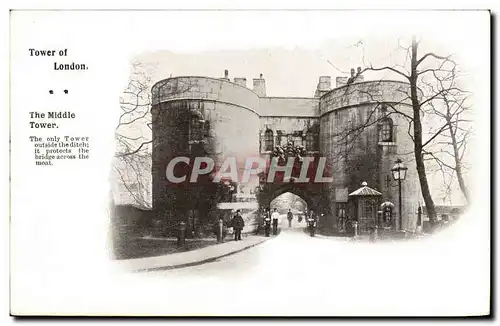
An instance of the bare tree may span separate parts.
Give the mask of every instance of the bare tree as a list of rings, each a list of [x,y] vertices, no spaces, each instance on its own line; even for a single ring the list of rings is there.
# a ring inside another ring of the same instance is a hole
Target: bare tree
[[[426,110],[433,119],[437,118],[444,122],[441,127],[433,132],[433,136],[436,140],[431,148],[425,151],[427,159],[435,161],[439,170],[443,175],[445,182],[445,194],[448,194],[451,190],[452,183],[456,177],[461,191],[468,204],[470,200],[469,192],[464,175],[467,169],[467,165],[464,160],[468,147],[468,142],[472,132],[471,120],[468,118],[470,107],[467,102],[469,97],[469,94],[458,89],[450,91],[444,91],[442,96],[438,100],[430,102]],[[449,89],[451,85],[456,84],[458,76],[456,69],[452,69],[451,73],[441,76],[434,74],[435,86],[439,91]],[[444,175],[449,175],[447,183]]]
[[[456,64],[451,55],[445,56],[439,55],[433,52],[419,53],[420,40],[413,36],[410,45],[404,46],[399,43],[396,50],[403,51],[404,63],[400,63],[378,66],[365,62],[364,51],[363,47],[363,57],[364,69],[358,71],[358,75],[367,72],[385,73],[395,76],[409,83],[409,91],[402,88],[397,91],[404,93],[402,99],[397,103],[390,104],[388,112],[384,116],[377,115],[377,110],[384,101],[379,95],[368,91],[364,92],[347,87],[346,92],[354,91],[361,92],[373,101],[378,103],[372,110],[364,121],[350,121],[343,130],[336,135],[337,141],[342,149],[339,157],[345,160],[355,147],[356,141],[365,129],[377,123],[382,119],[392,114],[401,115],[408,123],[408,134],[414,145],[414,156],[422,194],[431,224],[436,221],[436,211],[434,202],[431,195],[425,163],[428,157],[432,157],[437,162],[443,163],[436,154],[426,149],[432,146],[447,131],[451,132],[456,139],[458,126],[462,119],[457,118],[464,110],[456,107],[459,102],[455,96],[459,93],[464,93],[455,80],[451,82],[452,76],[456,77]],[[429,108],[436,107],[438,101],[450,106],[450,112],[446,120],[446,112],[443,125],[425,138],[422,121],[425,111]],[[455,174],[457,169],[462,176],[462,160],[467,137],[461,136],[462,138],[453,140],[449,144],[458,151],[453,156],[458,158],[453,169]],[[412,109],[410,115],[398,109],[398,103],[409,102]],[[348,82],[348,86],[354,82],[356,78],[351,78]],[[461,185],[465,185],[463,178],[459,177]]]
[[[115,130],[115,136],[117,143],[117,150],[116,157],[122,157],[147,152],[152,141],[151,132],[151,117],[150,110],[152,102],[151,97],[151,90],[152,82],[150,73],[147,71],[148,67],[141,62],[132,63],[132,72],[127,86],[120,98],[120,108],[121,110],[118,123]]]
[[[142,208],[151,208],[151,202],[150,198],[151,194],[150,186],[151,160],[151,144],[153,140],[151,132],[151,88],[152,84],[150,67],[140,62],[136,62],[132,64],[132,72],[128,83],[120,99],[120,114],[118,123],[115,130],[116,150],[113,168],[118,180],[116,180],[129,194],[136,205]]]

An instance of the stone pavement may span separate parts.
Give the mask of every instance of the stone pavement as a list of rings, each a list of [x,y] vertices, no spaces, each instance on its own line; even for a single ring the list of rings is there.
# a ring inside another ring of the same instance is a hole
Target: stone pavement
[[[324,235],[317,233],[315,235],[316,238],[330,239],[342,241],[361,242],[385,242],[407,240],[418,239],[425,238],[429,234],[422,233],[418,234],[411,232],[407,232],[406,236],[401,234],[395,235],[379,235],[375,238],[368,234],[362,234],[355,237],[349,236],[344,236]]]
[[[352,237],[342,236],[337,236],[325,235],[317,233],[316,232],[314,238],[325,239],[335,240],[342,241],[352,241],[353,238]],[[310,232],[306,231],[307,234],[310,234],[308,233]]]
[[[249,235],[244,235],[241,241],[235,241],[227,237],[224,243],[214,245],[190,251],[165,255],[161,256],[121,260],[113,262],[115,267],[125,271],[138,272],[170,269],[186,267],[214,261],[218,259],[247,249],[273,238],[269,237]]]

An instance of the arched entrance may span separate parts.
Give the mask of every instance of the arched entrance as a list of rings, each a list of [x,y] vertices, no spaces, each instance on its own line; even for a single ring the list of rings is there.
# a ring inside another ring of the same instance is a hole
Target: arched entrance
[[[305,202],[309,209],[317,210],[319,207],[321,193],[321,189],[317,186],[306,185],[302,184],[287,183],[283,184],[273,184],[267,183],[264,187],[259,193],[258,200],[260,208],[265,208],[269,207],[272,201],[277,197],[285,193],[290,193],[295,195],[301,198]]]
[[[326,219],[330,214],[328,212],[328,208],[324,203],[328,203],[323,196],[324,190],[321,184],[316,184],[296,183],[291,182],[287,183],[266,183],[259,192],[258,199],[259,208],[263,211],[267,208],[270,208],[273,200],[283,194],[290,193],[300,198],[307,206],[307,212],[313,211],[318,217],[323,213]],[[325,221],[320,218],[318,222],[321,224]]]
[[[299,196],[290,192],[286,192],[279,195],[272,200],[269,206],[272,213],[275,208],[280,215],[280,225],[288,225],[288,220],[287,216],[289,211],[293,214],[292,217],[291,224],[293,227],[304,226],[308,212],[308,206],[306,201]]]

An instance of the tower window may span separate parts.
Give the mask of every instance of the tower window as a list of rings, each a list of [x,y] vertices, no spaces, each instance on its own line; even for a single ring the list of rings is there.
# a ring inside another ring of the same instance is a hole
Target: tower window
[[[203,138],[203,121],[199,115],[195,114],[191,114],[190,118],[189,127],[189,136],[190,142],[200,142]]]
[[[274,135],[272,130],[268,129],[265,131],[264,138],[264,151],[272,151],[274,147]]]
[[[393,140],[393,123],[392,119],[388,118],[386,118],[382,120],[382,122],[380,130],[379,141],[384,142],[392,142]]]
[[[306,135],[306,149],[309,151],[317,151],[318,149],[317,138],[314,132],[310,131],[308,131]]]

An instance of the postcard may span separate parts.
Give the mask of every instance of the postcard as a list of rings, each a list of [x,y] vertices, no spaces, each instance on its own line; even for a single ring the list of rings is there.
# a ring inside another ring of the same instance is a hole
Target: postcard
[[[12,10],[10,16],[10,149],[11,165],[10,258],[11,314],[17,316],[328,316],[332,317],[485,316],[491,315],[490,224],[491,15],[489,11],[275,10]]]

